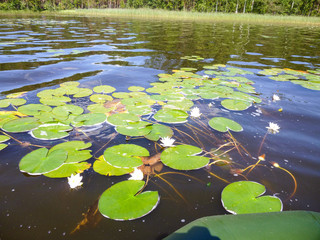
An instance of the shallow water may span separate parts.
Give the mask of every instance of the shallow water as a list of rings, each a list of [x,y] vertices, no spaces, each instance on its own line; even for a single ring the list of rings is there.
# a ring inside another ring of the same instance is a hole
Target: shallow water
[[[203,76],[203,65],[224,64],[255,72],[249,78],[255,82],[254,86],[263,102],[244,111],[233,113],[223,111],[219,101],[198,100],[197,104],[209,119],[214,116],[230,117],[240,123],[245,131],[232,134],[255,158],[269,122],[277,122],[280,126],[280,134],[267,134],[261,153],[266,153],[265,167],[258,167],[247,176],[249,180],[260,182],[266,186],[268,194],[276,194],[284,203],[283,210],[305,210],[320,211],[320,192],[319,188],[320,172],[320,130],[319,91],[311,90],[289,82],[277,82],[259,74],[261,70],[273,67],[306,70],[320,68],[320,28],[238,24],[148,21],[101,18],[68,18],[43,16],[34,18],[0,18],[0,92],[3,98],[10,93],[28,91],[27,97],[28,103],[37,103],[36,94],[44,89],[53,88],[66,81],[79,81],[82,87],[92,87],[103,84],[110,85],[121,91],[126,91],[131,86],[141,86],[147,88],[158,79],[157,74],[164,73],[183,67],[196,67]],[[171,175],[165,178],[183,195],[187,202],[183,201],[167,184],[157,178],[153,178],[146,188],[159,191],[161,199],[157,208],[148,215],[137,220],[121,222],[104,218],[96,223],[75,233],[70,234],[89,207],[93,205],[102,193],[114,183],[124,180],[129,176],[115,177],[102,176],[90,169],[84,173],[84,186],[78,190],[70,190],[66,179],[53,179],[42,176],[33,177],[20,173],[18,165],[21,158],[36,147],[23,147],[10,139],[8,147],[0,152],[0,239],[15,239],[160,239],[187,223],[204,216],[226,214],[220,200],[221,191],[227,184],[202,170],[183,172],[200,179],[202,183],[181,175]],[[93,144],[92,151],[97,158],[102,152],[96,153],[114,131],[113,127],[107,124],[89,134]],[[50,147],[63,140],[47,141],[34,140],[29,134],[12,134],[16,139]],[[212,172],[231,182],[244,179],[231,173],[228,169],[215,166]],[[294,187],[292,178],[285,172],[272,167],[271,161],[276,162],[294,175],[298,184],[296,194],[289,200]],[[236,165],[244,167],[256,162],[246,162],[236,154],[231,154]],[[205,60],[194,62],[180,59],[190,55],[200,55]],[[136,139],[129,142],[149,148],[151,143],[143,139]],[[119,136],[110,144],[115,145],[126,142],[124,136]],[[199,136],[205,147],[218,144]],[[275,92],[282,100],[273,103],[272,96]],[[217,139],[224,139],[224,135],[213,131]],[[214,108],[207,107],[208,102],[214,102]],[[197,124],[190,119],[190,124]]]

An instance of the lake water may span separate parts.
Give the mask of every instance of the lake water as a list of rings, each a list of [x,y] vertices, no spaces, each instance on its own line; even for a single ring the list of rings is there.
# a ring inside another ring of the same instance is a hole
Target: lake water
[[[200,118],[204,125],[204,131],[210,131],[211,137],[204,135],[194,136],[194,132],[180,124],[173,125],[198,139],[208,151],[227,139],[227,134],[218,132],[208,127],[208,119],[217,116],[228,117],[240,123],[245,130],[231,134],[256,159],[269,122],[276,122],[280,127],[280,133],[266,135],[260,153],[266,156],[264,162],[247,175],[247,179],[265,184],[268,194],[278,196],[283,202],[283,210],[305,210],[320,211],[320,130],[319,91],[306,88],[289,81],[274,81],[259,72],[265,69],[276,68],[306,71],[320,69],[320,32],[318,27],[302,27],[221,23],[128,20],[111,18],[80,18],[43,16],[30,18],[22,17],[11,18],[5,17],[0,18],[0,90],[1,99],[12,93],[28,91],[23,97],[30,103],[38,103],[37,93],[45,89],[57,88],[59,84],[70,81],[79,81],[81,87],[92,88],[99,85],[110,85],[120,92],[127,92],[130,85],[148,88],[160,78],[156,75],[185,67],[196,68],[199,75],[205,75],[203,66],[219,64],[253,72],[247,78],[253,81],[257,96],[263,101],[243,111],[228,111],[222,107],[219,100],[198,99],[194,101],[203,114]],[[83,218],[82,214],[95,204],[100,195],[113,184],[127,179],[128,175],[117,177],[109,177],[98,174],[91,168],[83,173],[83,187],[77,190],[70,189],[66,178],[50,178],[43,176],[30,176],[19,171],[19,162],[24,155],[38,148],[33,146],[23,146],[13,139],[6,142],[9,146],[0,152],[0,236],[2,240],[25,239],[161,239],[187,223],[204,216],[227,214],[221,203],[221,191],[228,183],[211,175],[204,169],[183,172],[191,176],[169,174],[161,176],[173,185],[185,199],[181,198],[167,183],[156,177],[151,177],[146,189],[160,192],[161,200],[156,209],[144,217],[131,221],[116,221],[104,218],[95,217],[89,225],[72,234],[69,234]],[[241,156],[234,150],[230,155],[233,162],[231,168],[212,166],[211,172],[230,182],[244,180],[243,176],[235,174],[231,170],[255,164],[256,160]],[[91,149],[96,158],[104,152],[100,149],[115,131],[108,123],[88,133],[92,145]],[[36,140],[26,133],[9,134],[18,140],[49,147],[69,139],[48,141]],[[126,142],[153,149],[153,142],[139,137]],[[297,182],[297,192],[289,199],[295,188],[293,179],[286,171],[273,167],[271,162],[276,162],[294,175]],[[180,142],[197,145],[190,137],[178,135],[178,130],[174,130],[174,136],[180,137]],[[118,135],[108,146],[126,143],[124,135]],[[202,60],[192,61],[180,58],[193,55],[202,56]],[[198,120],[189,118],[189,124],[200,127]],[[88,141],[85,137],[74,134],[74,139]],[[280,96],[280,101],[272,101],[273,94]],[[165,166],[163,172],[173,170]],[[96,159],[93,158],[87,161],[92,164]],[[78,100],[80,106],[87,104]],[[11,107],[1,110],[15,110]]]

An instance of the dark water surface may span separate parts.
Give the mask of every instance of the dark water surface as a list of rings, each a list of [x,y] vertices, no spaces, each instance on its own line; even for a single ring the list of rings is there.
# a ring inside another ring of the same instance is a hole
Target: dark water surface
[[[265,167],[258,167],[248,175],[248,179],[262,183],[266,186],[268,194],[276,194],[284,203],[283,210],[307,210],[320,211],[320,123],[319,91],[311,90],[289,82],[277,82],[257,73],[262,70],[273,67],[306,70],[320,68],[320,29],[313,27],[298,27],[239,24],[146,21],[111,19],[107,18],[67,18],[46,16],[34,18],[13,18],[1,17],[0,22],[0,93],[2,98],[11,93],[26,91],[28,103],[37,103],[36,94],[40,91],[57,86],[65,81],[79,81],[83,87],[92,87],[103,84],[110,85],[121,91],[126,91],[132,85],[148,88],[150,84],[157,81],[159,73],[168,73],[182,67],[196,67],[203,76],[203,65],[223,64],[255,72],[248,78],[255,82],[254,86],[263,101],[243,112],[230,113],[223,111],[219,101],[197,101],[204,115],[231,117],[243,126],[244,131],[232,135],[255,157],[269,122],[276,122],[280,127],[280,133],[267,136],[261,152],[266,154]],[[221,191],[227,184],[202,170],[184,172],[200,179],[203,184],[185,176],[171,175],[166,177],[186,199],[187,204],[165,183],[157,178],[152,178],[146,189],[159,191],[161,199],[157,208],[147,216],[133,221],[115,221],[105,218],[88,227],[69,235],[83,215],[96,201],[104,190],[114,183],[127,179],[128,175],[117,177],[102,176],[90,169],[84,173],[83,186],[80,190],[70,190],[67,179],[54,179],[41,176],[30,177],[20,172],[18,165],[21,157],[37,148],[20,146],[15,140],[9,140],[10,145],[0,152],[0,240],[44,239],[160,239],[187,223],[204,216],[226,214],[220,200]],[[114,132],[114,128],[106,124],[103,128],[89,133],[93,144],[92,149],[93,154],[108,140],[108,136]],[[42,141],[33,139],[27,134],[12,134],[15,138],[48,147],[63,141]],[[215,167],[214,173],[231,182],[244,179],[223,168]],[[272,168],[270,161],[277,162],[295,176],[298,184],[296,194],[289,200],[294,187],[292,178],[283,170]],[[199,55],[205,59],[197,62],[179,59],[188,55]],[[236,165],[244,167],[256,162],[243,162],[236,153],[233,157]],[[150,149],[150,141],[138,139],[130,142]],[[114,139],[113,145],[125,143],[124,135]],[[272,96],[275,92],[282,100],[273,103]],[[207,147],[212,143],[200,138]],[[209,102],[215,103],[213,108],[206,107]],[[217,138],[223,138],[223,134],[215,133]]]

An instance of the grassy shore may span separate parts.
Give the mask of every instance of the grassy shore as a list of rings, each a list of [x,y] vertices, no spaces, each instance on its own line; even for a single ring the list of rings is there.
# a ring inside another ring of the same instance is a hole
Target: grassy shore
[[[76,16],[99,17],[116,17],[127,18],[152,19],[160,20],[189,21],[223,22],[239,22],[257,24],[273,24],[301,26],[320,26],[320,18],[318,17],[289,16],[272,15],[244,14],[238,13],[239,14],[231,13],[205,13],[181,11],[174,11],[146,9],[75,9],[73,10],[64,10],[52,12],[47,11],[39,13],[35,13],[20,11],[10,11],[8,12],[0,11],[0,15],[32,15],[39,14],[65,16]]]

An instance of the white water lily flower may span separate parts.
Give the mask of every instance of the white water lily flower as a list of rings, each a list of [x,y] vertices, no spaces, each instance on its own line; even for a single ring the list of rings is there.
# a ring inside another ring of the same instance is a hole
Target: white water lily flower
[[[200,113],[200,109],[197,107],[195,107],[191,109],[191,116],[196,118],[200,117],[202,113]]]
[[[144,176],[143,172],[139,169],[138,168],[134,168],[134,170],[131,174],[130,172],[131,177],[127,180],[143,180]]]
[[[280,128],[278,124],[271,122],[269,122],[269,126],[265,128],[269,129],[267,130],[270,132],[276,134],[274,133],[279,133],[279,130]]]
[[[274,94],[272,98],[273,101],[279,101],[280,99],[280,97],[278,95]]]
[[[163,137],[165,138],[161,138],[161,145],[164,147],[169,147],[174,146],[173,144],[175,140],[169,137]]]
[[[70,188],[76,188],[82,185],[84,183],[82,182],[81,182],[83,177],[78,173],[79,174],[73,175],[73,174],[69,177],[68,178],[68,183],[70,186]]]
[[[210,77],[207,75],[203,75],[203,78],[208,79]]]
[[[213,105],[211,102],[208,104],[208,108],[209,106],[210,108],[214,106]]]

